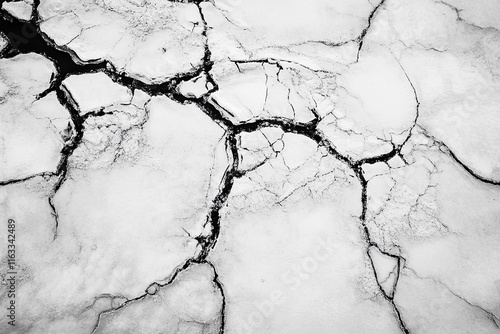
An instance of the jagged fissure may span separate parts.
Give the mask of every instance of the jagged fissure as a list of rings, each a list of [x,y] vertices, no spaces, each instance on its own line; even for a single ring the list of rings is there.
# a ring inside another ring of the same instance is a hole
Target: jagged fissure
[[[90,116],[84,117],[80,116],[79,112],[74,107],[69,94],[61,89],[57,88],[56,94],[59,101],[68,111],[70,115],[73,133],[72,138],[66,143],[61,152],[61,159],[56,169],[57,180],[53,187],[48,199],[50,207],[51,207],[55,222],[54,231],[54,240],[58,237],[59,217],[53,201],[55,196],[65,181],[68,171],[69,159],[81,142],[83,138],[84,130],[84,120]]]
[[[196,238],[199,244],[202,248],[202,250],[196,258],[197,261],[204,261],[208,258],[209,253],[216,245],[220,232],[220,211],[225,204],[233,187],[235,178],[242,176],[238,171],[239,164],[237,142],[236,137],[233,131],[230,130],[226,135],[226,149],[231,155],[231,159],[232,161],[229,168],[225,171],[218,195],[214,199],[212,206],[207,217],[206,227],[210,225],[211,233],[207,236],[199,236]]]
[[[7,33],[9,44],[3,56],[8,59],[22,53],[35,53],[40,54],[53,61],[56,68],[57,74],[52,80],[50,87],[37,98],[42,98],[52,91],[56,91],[59,102],[68,109],[72,122],[73,137],[66,144],[61,152],[61,159],[57,167],[56,173],[42,173],[17,180],[1,181],[0,186],[27,181],[38,176],[58,176],[48,200],[55,220],[54,233],[54,241],[58,234],[59,217],[53,201],[54,197],[65,181],[68,170],[69,159],[81,142],[83,137],[85,120],[94,114],[81,115],[75,108],[69,92],[64,91],[61,87],[62,81],[70,75],[103,71],[116,82],[133,90],[138,89],[145,91],[151,96],[164,95],[181,104],[190,103],[195,103],[212,118],[222,120],[222,115],[217,115],[217,111],[207,106],[203,99],[188,99],[178,93],[176,89],[180,82],[190,80],[204,73],[216,91],[217,86],[209,73],[212,65],[210,51],[207,44],[205,48],[205,52],[202,66],[188,73],[180,74],[164,83],[158,84],[147,84],[116,71],[112,65],[104,61],[93,64],[80,64],[74,61],[75,57],[70,50],[60,49],[39,29],[38,22],[37,8],[39,0],[35,5],[31,22],[22,22],[8,15],[0,18],[0,30]],[[215,246],[220,230],[220,216],[219,211],[226,201],[237,173],[237,167],[238,159],[235,136],[229,131],[227,135],[227,146],[233,157],[233,162],[226,172],[223,179],[220,192],[215,199],[208,215],[207,222],[211,229],[211,235],[197,238],[202,248],[200,254],[194,258],[190,259],[180,267],[176,269],[170,281],[163,286],[171,284],[180,272],[185,270],[195,263],[199,264],[203,263],[208,264],[215,270],[214,283],[219,289],[223,299],[221,314],[221,326],[219,333],[223,334],[225,325],[225,307],[226,303],[223,287],[215,268],[210,262],[206,260],[210,250]],[[193,1],[198,6],[204,25],[203,38],[207,39],[207,27],[199,1]],[[147,294],[129,300],[118,308],[111,311],[116,311],[131,303],[144,299]],[[92,332],[96,331],[103,312],[99,315],[98,320]],[[220,122],[225,124],[227,129],[228,122]]]
[[[220,232],[220,211],[226,202],[230,194],[235,178],[241,176],[238,172],[238,158],[237,143],[235,135],[233,131],[229,130],[226,134],[226,149],[231,155],[232,162],[225,172],[220,187],[219,192],[215,198],[207,216],[207,219],[205,227],[209,227],[211,231],[208,235],[199,236],[195,238],[198,242],[201,248],[199,254],[187,260],[180,266],[176,268],[168,281],[164,284],[153,283],[150,285],[157,285],[160,287],[165,287],[173,283],[180,273],[188,269],[195,264],[207,264],[214,270],[214,283],[220,291],[222,298],[222,305],[220,317],[221,323],[219,330],[219,334],[223,334],[225,329],[225,320],[226,298],[223,287],[215,267],[207,258],[210,252],[216,245]],[[103,315],[116,312],[132,303],[142,300],[148,296],[147,292],[142,295],[133,299],[128,300],[123,304],[117,308],[100,313],[92,333],[96,331]]]

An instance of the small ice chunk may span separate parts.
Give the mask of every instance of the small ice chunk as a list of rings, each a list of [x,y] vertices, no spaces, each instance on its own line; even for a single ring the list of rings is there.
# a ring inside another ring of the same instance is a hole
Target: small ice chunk
[[[2,53],[7,46],[8,45],[8,41],[6,37],[7,36],[4,36],[1,32],[0,34],[0,54]]]
[[[396,156],[388,160],[388,165],[392,168],[400,168],[405,166],[406,164],[404,160],[399,156]]]
[[[188,98],[199,98],[206,94],[215,87],[207,80],[206,74],[202,74],[188,81],[184,81],[180,83],[178,89],[179,93]]]
[[[31,18],[32,10],[32,6],[26,2],[24,1],[19,1],[15,2],[4,2],[2,5],[2,9],[9,13],[11,15],[18,19],[25,21],[29,21]]]
[[[394,256],[390,256],[382,253],[377,247],[373,246],[369,248],[369,252],[376,274],[378,282],[383,291],[387,296],[392,298],[394,294],[395,287],[397,283],[399,272],[398,258]]]
[[[127,88],[115,83],[105,74],[105,73],[100,72],[94,73],[71,76],[63,81],[63,85],[66,90],[71,96],[78,108],[81,115],[82,115],[114,105],[119,104],[130,104],[132,97],[132,92]]]

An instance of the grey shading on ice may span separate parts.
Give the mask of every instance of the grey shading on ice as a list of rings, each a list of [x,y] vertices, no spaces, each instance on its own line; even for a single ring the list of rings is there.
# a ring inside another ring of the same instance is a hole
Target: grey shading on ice
[[[25,334],[160,334],[283,334],[322,333],[500,334],[500,2],[496,0],[312,0],[185,0],[20,0],[0,2],[0,280],[0,333]],[[16,327],[6,322],[8,255],[7,220],[16,221]]]

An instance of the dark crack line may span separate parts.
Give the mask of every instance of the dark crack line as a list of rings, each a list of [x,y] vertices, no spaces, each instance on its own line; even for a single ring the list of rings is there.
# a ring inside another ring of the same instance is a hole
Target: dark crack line
[[[330,71],[314,69],[298,62],[284,59],[280,59],[269,57],[270,58],[248,59],[229,59],[230,62],[234,63],[240,73],[242,72],[239,64],[249,64],[264,63],[277,66],[280,71],[283,70],[283,65],[280,63],[286,63],[298,66],[308,70],[315,73],[323,73],[330,74],[335,73]]]
[[[54,202],[54,198],[57,193],[66,180],[68,171],[69,159],[81,142],[83,137],[85,118],[79,115],[79,111],[75,108],[70,93],[62,89],[58,89],[56,92],[58,100],[69,112],[72,122],[73,137],[66,143],[61,152],[61,159],[57,167],[56,175],[59,177],[53,187],[48,199],[55,222],[54,233],[54,240],[58,237],[59,217]]]
[[[350,43],[358,43],[358,48],[356,56],[356,62],[359,62],[360,54],[364,44],[364,40],[370,28],[377,13],[381,7],[385,4],[386,0],[382,0],[377,6],[376,5],[370,13],[367,20],[367,26],[361,31],[360,35],[352,39],[342,41],[335,43],[323,41],[307,41],[302,43],[289,45],[289,46],[293,46],[302,45],[308,43],[312,43],[321,44],[330,47],[341,47],[346,45]],[[239,61],[231,60],[231,61],[237,64],[240,63],[264,62],[277,61],[281,61],[293,63],[304,67],[314,72],[314,70],[295,62],[283,60],[269,59],[251,59],[249,60],[237,60]]]
[[[459,159],[455,153],[443,142],[438,140],[434,137],[429,135],[427,131],[424,127],[419,124],[420,112],[420,106],[421,104],[419,99],[417,90],[415,86],[410,78],[408,74],[398,59],[396,58],[408,81],[413,91],[417,105],[416,106],[416,115],[413,126],[411,127],[408,135],[404,142],[395,149],[395,154],[401,155],[400,151],[406,144],[410,139],[414,130],[417,126],[421,128],[425,135],[433,140],[437,145],[444,147],[451,158],[470,174],[472,176],[478,180],[485,183],[498,186],[500,185],[500,181],[496,181],[491,179],[486,178],[478,174],[469,167]]]
[[[397,285],[401,271],[405,265],[406,261],[403,257],[397,255],[391,254],[380,249],[376,244],[372,244],[368,249],[367,254],[369,258],[374,274],[377,283],[384,296],[389,300],[393,301],[394,297],[394,292],[396,291]],[[382,286],[378,277],[378,274],[375,268],[375,264],[369,252],[370,247],[375,247],[382,254],[388,257],[392,258],[396,260],[396,276],[395,280],[393,284],[393,295],[387,295],[384,290]]]
[[[181,272],[186,271],[192,264],[208,264],[214,269],[214,282],[219,289],[223,298],[223,306],[221,312],[221,327],[218,333],[223,334],[225,325],[225,310],[226,302],[222,284],[219,280],[215,266],[207,260],[210,250],[214,248],[217,242],[220,231],[220,210],[225,204],[234,183],[234,178],[239,176],[238,167],[238,153],[236,143],[236,138],[233,132],[226,133],[226,147],[232,156],[232,165],[225,171],[223,179],[220,186],[220,192],[215,198],[207,216],[207,221],[205,226],[210,225],[211,233],[207,236],[199,236],[195,238],[198,242],[202,249],[198,255],[189,259],[182,265],[174,270],[174,272],[168,282],[164,284],[153,283],[152,285],[156,284],[161,287],[164,287],[171,284]],[[148,292],[138,297],[129,300],[119,307],[112,310],[105,311],[100,314],[97,322],[92,333],[97,330],[102,315],[109,313],[115,312],[125,307],[131,303],[142,300],[148,295]]]
[[[164,284],[152,283],[148,288],[155,285],[161,288],[167,287],[173,283],[177,278],[179,274],[185,271],[194,265],[205,264],[209,266],[213,269],[214,273],[213,283],[219,290],[221,294],[222,298],[222,304],[220,318],[221,316],[221,326],[219,330],[219,334],[223,334],[225,325],[225,316],[226,300],[222,284],[219,279],[219,276],[214,265],[210,261],[204,260],[199,260],[192,258],[186,261],[180,266],[176,268],[168,281]],[[99,313],[97,321],[92,330],[91,334],[93,334],[97,331],[100,324],[103,316],[114,313],[130,305],[143,300],[149,295],[152,295],[146,291],[145,293],[135,298],[126,300],[123,304],[116,308]]]
[[[435,139],[436,144],[437,142],[440,146],[444,147],[453,160],[457,163],[473,177],[481,182],[497,186],[500,186],[500,181],[497,181],[486,178],[478,174],[469,167],[459,159],[456,155],[447,145],[442,142]]]
[[[364,40],[372,24],[372,22],[377,12],[384,4],[386,0],[383,0],[373,9],[368,18],[368,23],[366,27],[365,27],[360,35],[357,39],[358,44],[358,48],[356,61],[359,61],[360,55],[364,42]]]
[[[397,156],[402,156],[401,152],[402,148],[406,145],[411,138],[413,134],[414,129],[417,127],[420,116],[420,102],[417,91],[412,81],[402,65],[396,57],[396,60],[401,68],[413,92],[416,104],[415,117],[412,126],[408,129],[408,134],[401,144],[397,145],[392,144],[393,148],[391,151],[375,157],[361,159],[356,163],[361,166],[365,164],[374,164],[380,162],[387,162],[391,159]]]
[[[42,97],[50,92],[55,90],[66,77],[72,74],[76,74],[87,73],[99,70],[104,70],[106,67],[106,62],[101,62],[92,64],[88,63],[83,64],[75,62],[76,55],[71,50],[57,46],[48,36],[41,31],[38,24],[39,18],[37,10],[40,0],[36,0],[34,4],[32,17],[29,22],[24,22],[11,16],[0,16],[0,29],[8,39],[8,46],[2,58],[12,58],[20,54],[34,53],[42,55],[53,62],[57,71],[56,77],[52,79],[52,83],[48,89],[39,96]]]
[[[56,222],[54,238],[57,238],[58,216],[52,201],[54,196],[64,182],[67,175],[69,158],[82,140],[84,119],[71,104],[66,93],[59,88],[61,81],[70,74],[82,73],[94,71],[105,71],[114,81],[131,89],[140,89],[152,95],[164,95],[181,104],[194,103],[217,123],[227,129],[227,144],[233,157],[233,164],[226,172],[222,183],[221,192],[216,196],[206,222],[211,225],[211,234],[207,237],[198,237],[202,250],[197,258],[188,260],[184,265],[177,269],[168,284],[172,282],[179,272],[186,270],[193,263],[205,263],[211,249],[215,247],[220,231],[220,210],[226,202],[233,185],[235,177],[242,177],[242,173],[238,171],[238,155],[235,135],[242,132],[250,132],[265,127],[279,127],[285,132],[297,133],[312,139],[319,145],[327,148],[328,152],[341,161],[347,164],[355,173],[362,185],[363,212],[361,217],[368,244],[374,246],[365,223],[366,213],[366,189],[367,183],[362,173],[361,164],[353,162],[350,158],[340,154],[322,134],[317,128],[318,119],[310,123],[298,123],[292,120],[281,118],[274,118],[245,123],[240,125],[234,125],[222,115],[221,111],[208,101],[207,95],[200,98],[189,98],[178,93],[177,88],[180,82],[194,78],[202,73],[206,73],[208,79],[214,86],[213,92],[217,90],[217,86],[209,73],[212,67],[211,56],[206,35],[207,27],[201,6],[197,3],[204,25],[204,36],[206,43],[203,66],[190,73],[180,75],[162,84],[146,84],[123,73],[119,73],[108,63],[106,67],[103,63],[82,66],[76,64],[69,50],[60,50],[41,33],[37,25],[38,19],[35,8],[33,19],[37,34],[26,43],[19,44],[15,52],[11,52],[10,56],[20,53],[34,52],[44,55],[55,62],[59,70],[59,76],[46,93],[55,88],[60,102],[68,108],[74,125],[75,134],[73,138],[65,147],[62,153],[63,157],[58,167],[59,178],[49,199],[49,203],[53,209]],[[374,10],[368,20],[369,25],[363,32],[359,38],[360,48],[377,9],[383,4],[384,0]],[[123,305],[109,312],[114,312],[133,302],[141,300],[147,295],[145,294],[123,304]],[[397,317],[404,332],[408,332],[395,305],[393,304]],[[4,20],[0,20],[0,29],[5,30],[8,23]],[[17,30],[22,32],[22,25],[18,22],[13,25]],[[101,316],[107,312],[100,314],[93,333],[97,330]],[[387,156],[374,158],[374,160],[387,160]],[[220,329],[220,333],[224,333],[224,321]],[[71,64],[68,70],[61,64]],[[222,284],[217,282],[223,295]],[[224,320],[224,309],[222,310],[222,319]]]
[[[240,177],[241,173],[238,171],[239,167],[239,162],[237,145],[237,141],[234,133],[231,130],[227,135],[226,144],[226,148],[231,154],[231,158],[232,162],[229,168],[225,172],[220,187],[220,191],[214,200],[208,215],[205,227],[209,225],[211,229],[211,233],[207,236],[200,236],[196,238],[202,249],[200,253],[196,258],[197,261],[205,261],[207,258],[210,252],[216,245],[220,232],[220,211],[225,204],[229,196],[233,186],[235,178]]]
[[[394,301],[394,297],[396,293],[397,284],[399,279],[399,275],[405,262],[406,262],[404,258],[386,252],[381,249],[377,243],[373,242],[370,232],[366,224],[367,204],[368,201],[367,196],[367,190],[368,182],[364,176],[361,166],[356,166],[355,172],[362,187],[362,213],[360,218],[362,223],[363,231],[365,235],[365,238],[368,243],[368,247],[366,253],[370,261],[373,273],[378,286],[384,298],[391,304],[395,315],[401,329],[406,334],[411,334],[401,315],[400,311]],[[375,247],[383,254],[397,259],[397,276],[394,283],[393,290],[393,296],[388,296],[382,287],[379,280],[372,256],[369,252],[369,247]]]
[[[118,73],[109,66],[105,71],[114,81],[133,90],[140,89],[153,96],[164,95],[181,104],[194,103],[212,119],[226,129],[226,151],[231,154],[232,162],[225,172],[217,195],[214,200],[207,216],[205,227],[209,225],[211,230],[209,236],[198,236],[196,239],[201,247],[201,251],[197,256],[187,260],[184,264],[176,269],[168,282],[160,287],[170,285],[180,273],[186,270],[193,264],[209,264],[214,270],[214,283],[218,288],[222,297],[222,305],[220,317],[221,323],[218,334],[223,334],[225,330],[225,318],[226,300],[223,285],[220,281],[215,266],[207,260],[210,252],[216,245],[220,232],[220,211],[227,201],[235,179],[241,175],[238,171],[238,154],[236,137],[230,122],[224,118],[218,110],[207,103],[207,97],[218,88],[210,73],[212,68],[211,53],[208,46],[207,25],[200,3],[204,1],[191,1],[197,4],[204,26],[203,36],[205,40],[205,50],[202,66],[193,72],[180,75],[164,83],[156,85],[147,84],[129,77],[123,73]],[[200,98],[188,98],[179,93],[177,88],[181,82],[190,80],[203,73],[207,76],[207,82],[212,84],[213,88]],[[117,311],[131,303],[144,299],[148,293],[126,302],[118,308],[99,314],[97,322],[92,332],[95,333],[104,314]]]
[[[221,322],[221,326],[220,326],[218,334],[224,334],[225,330],[225,326],[226,320],[225,316],[226,308],[226,297],[224,292],[224,288],[219,278],[219,276],[215,267],[212,263],[208,262],[207,262],[212,268],[214,272],[214,277],[213,282],[218,288],[221,294],[222,298],[222,304],[220,316]]]
[[[404,68],[398,59],[396,58],[408,81],[413,91],[417,105],[416,106],[416,115],[413,126],[411,127],[408,135],[404,142],[395,149],[395,154],[401,155],[400,151],[404,146],[410,139],[415,128],[420,127],[426,136],[430,138],[437,144],[445,148],[451,158],[470,174],[472,176],[478,180],[485,183],[498,186],[500,185],[500,181],[496,181],[491,179],[486,178],[478,174],[469,167],[459,159],[453,151],[443,142],[438,140],[432,136],[429,135],[426,129],[419,124],[420,112],[420,106],[421,104],[419,99],[417,90],[415,86]]]
[[[402,332],[406,334],[411,334],[406,324],[403,319],[401,314],[394,300],[395,295],[400,274],[405,262],[404,258],[385,252],[379,248],[380,247],[371,241],[369,241],[370,245],[366,253],[369,259],[375,279],[384,299],[390,303],[394,313]],[[381,253],[397,260],[396,271],[396,277],[392,286],[393,291],[392,295],[388,295],[385,291],[380,282],[373,259],[369,251],[370,247],[374,247],[378,249]],[[366,228],[365,232],[366,234],[368,230]]]
[[[118,298],[127,300],[127,297],[119,295],[118,296],[110,294],[102,294],[94,298],[93,302],[88,306],[83,309],[80,313],[81,314],[85,313],[87,311],[92,309],[92,307],[94,307],[98,300],[106,298],[111,299],[113,299]]]
[[[6,186],[25,182],[33,179],[38,177],[49,178],[55,176],[55,173],[47,172],[42,172],[44,173],[40,173],[17,179],[11,179],[3,181],[0,181],[0,186]]]
[[[202,249],[198,255],[189,259],[182,265],[175,269],[170,279],[164,284],[152,283],[150,287],[155,284],[161,287],[167,286],[173,283],[179,274],[191,267],[194,264],[208,264],[214,270],[214,283],[220,291],[222,298],[222,305],[220,317],[221,321],[221,325],[219,329],[219,334],[223,334],[225,330],[225,319],[226,299],[223,287],[216,269],[214,265],[206,259],[216,244],[220,233],[220,211],[225,204],[228,198],[236,177],[241,175],[238,171],[238,154],[236,138],[234,132],[230,131],[226,135],[226,147],[232,156],[232,163],[225,172],[220,187],[220,191],[213,201],[212,206],[207,216],[207,221],[205,226],[210,225],[211,231],[208,236],[198,236],[196,239]],[[148,294],[147,292],[133,299],[128,300],[123,304],[117,308],[101,312],[91,333],[94,334],[98,329],[102,316],[118,311],[128,305],[145,299]]]

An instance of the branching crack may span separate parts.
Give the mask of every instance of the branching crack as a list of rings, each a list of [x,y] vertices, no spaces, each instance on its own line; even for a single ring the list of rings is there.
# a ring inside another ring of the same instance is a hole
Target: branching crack
[[[361,184],[361,198],[362,210],[360,219],[371,265],[380,290],[385,298],[393,307],[393,311],[401,329],[406,334],[410,333],[392,297],[385,293],[378,279],[373,260],[369,252],[369,247],[375,247],[382,253],[397,260],[397,277],[393,287],[395,292],[399,274],[406,263],[403,257],[385,252],[373,241],[366,223],[367,209],[367,190],[368,182],[363,173],[363,165],[389,161],[392,157],[401,156],[401,148],[408,142],[418,122],[420,102],[415,87],[404,68],[400,65],[414,93],[416,102],[416,117],[407,137],[401,145],[393,145],[392,151],[381,155],[356,161],[338,152],[332,144],[318,128],[319,119],[318,114],[312,122],[302,123],[287,118],[275,117],[250,121],[235,125],[226,118],[217,103],[209,99],[210,94],[219,89],[211,74],[213,64],[209,47],[207,31],[208,27],[201,5],[202,1],[170,0],[176,2],[189,2],[197,5],[204,26],[202,35],[205,40],[205,49],[202,66],[190,72],[180,74],[160,84],[149,84],[129,76],[125,73],[119,73],[110,63],[104,62],[80,65],[75,62],[71,51],[60,48],[41,32],[38,23],[39,19],[37,11],[39,0],[35,1],[31,23],[28,24],[34,29],[32,37],[18,40],[27,24],[17,20],[0,17],[0,31],[6,32],[10,44],[4,56],[13,57],[20,53],[36,52],[54,61],[58,73],[47,90],[40,97],[44,96],[50,92],[55,91],[60,103],[66,107],[71,117],[73,128],[73,135],[63,148],[56,173],[44,173],[17,180],[1,181],[0,186],[23,182],[39,176],[48,177],[57,176],[57,180],[49,196],[49,201],[55,220],[54,239],[57,238],[59,219],[53,200],[56,194],[66,180],[70,158],[82,140],[84,132],[84,123],[87,117],[96,116],[92,114],[81,116],[72,103],[70,94],[61,88],[61,83],[68,75],[103,71],[117,83],[133,90],[140,89],[152,96],[163,95],[181,104],[195,104],[216,123],[226,130],[226,148],[230,156],[231,161],[225,172],[217,194],[208,212],[205,227],[210,229],[209,233],[200,235],[196,238],[201,248],[198,254],[174,270],[169,280],[162,287],[171,284],[179,274],[195,264],[207,264],[215,270],[214,283],[221,292],[223,299],[220,334],[224,333],[226,302],[222,284],[212,263],[207,260],[211,250],[216,246],[220,231],[221,209],[225,206],[236,179],[241,177],[246,173],[239,170],[239,161],[237,136],[244,132],[252,132],[267,127],[280,128],[283,132],[299,134],[311,139],[319,146],[326,148],[328,153],[349,167]],[[197,77],[203,73],[213,88],[201,97],[187,97],[179,93],[178,88],[179,84]],[[358,43],[357,61],[359,59],[365,38],[379,9],[383,6],[386,0],[382,0],[370,13],[367,25],[358,37],[352,41]],[[136,298],[131,299],[115,309],[100,313],[92,333],[96,332],[103,315],[118,311],[126,306],[144,299],[148,292]],[[458,159],[452,151],[448,153],[466,170],[478,180],[500,186],[499,182],[486,179],[478,175]],[[282,60],[270,59],[259,60],[231,60],[236,64],[250,62],[277,64]],[[324,71],[309,69],[315,73]],[[445,148],[444,143],[434,140]]]

